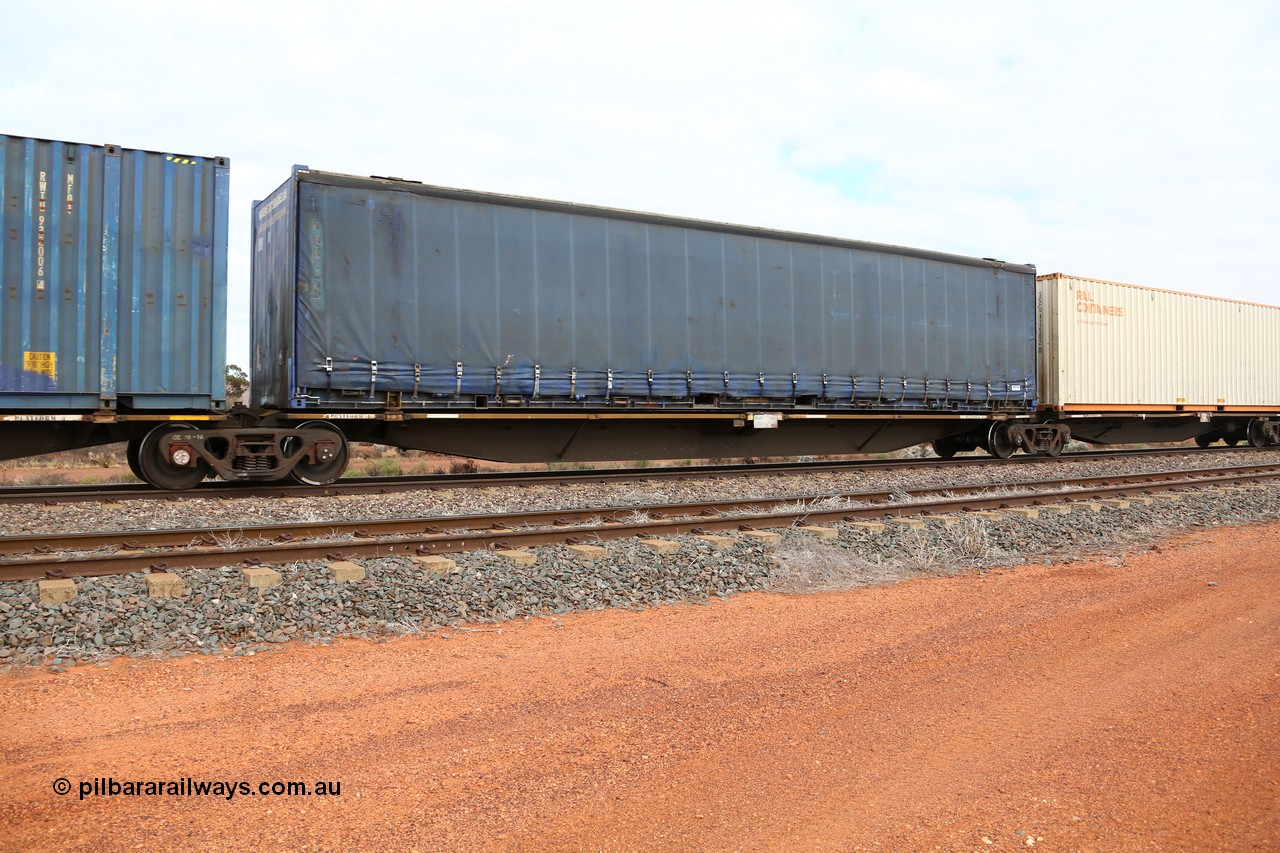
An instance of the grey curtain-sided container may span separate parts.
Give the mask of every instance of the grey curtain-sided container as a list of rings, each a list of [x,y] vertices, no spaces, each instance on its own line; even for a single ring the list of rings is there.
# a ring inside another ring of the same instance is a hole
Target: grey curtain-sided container
[[[404,181],[346,176],[300,169],[268,199],[255,205],[253,245],[253,369],[255,402],[265,406],[303,408],[446,408],[515,403],[535,407],[643,406],[648,408],[789,406],[910,412],[1028,410],[1036,405],[1034,267],[919,250],[562,203],[441,188]]]
[[[225,342],[229,165],[226,158],[193,156],[0,135],[0,288],[0,410],[27,412],[118,410],[211,410],[225,403]]]

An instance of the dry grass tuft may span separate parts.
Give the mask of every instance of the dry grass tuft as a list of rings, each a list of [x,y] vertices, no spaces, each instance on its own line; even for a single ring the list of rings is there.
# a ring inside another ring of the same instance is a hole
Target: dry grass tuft
[[[865,559],[842,547],[813,545],[778,548],[773,555],[778,567],[770,572],[768,587],[771,591],[791,593],[805,593],[846,590],[888,584],[904,579],[910,574],[900,566],[884,562],[878,555],[872,559]]]
[[[1009,557],[990,542],[986,528],[979,519],[966,519],[952,527],[910,531],[905,533],[891,552],[873,552],[869,549],[862,553],[856,549],[833,544],[809,544],[784,546],[773,553],[777,565],[770,575],[769,588],[775,591],[797,593],[844,590],[889,584],[921,575],[941,576],[958,574],[1002,563]]]

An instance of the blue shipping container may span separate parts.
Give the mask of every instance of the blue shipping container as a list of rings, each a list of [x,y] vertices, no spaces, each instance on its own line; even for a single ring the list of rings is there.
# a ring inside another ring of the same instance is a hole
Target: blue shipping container
[[[1035,267],[891,246],[368,178],[301,170],[255,209],[253,274],[254,402],[265,406],[442,408],[517,401],[532,406],[592,406],[627,402],[672,408],[707,402],[727,406],[789,405],[880,411],[953,411],[1032,410],[1036,403]]]
[[[200,157],[0,135],[0,287],[0,410],[38,411],[151,410],[207,410],[225,407],[225,354],[229,161],[222,157]]]

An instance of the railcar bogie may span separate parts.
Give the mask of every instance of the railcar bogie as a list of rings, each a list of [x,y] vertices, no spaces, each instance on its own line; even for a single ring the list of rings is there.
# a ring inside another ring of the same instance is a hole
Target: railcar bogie
[[[138,479],[160,489],[174,490],[189,489],[211,475],[230,481],[276,481],[290,478],[317,486],[335,480],[344,472],[348,455],[347,440],[341,429],[330,423],[316,422],[297,425],[277,421],[269,413],[239,413],[236,417],[201,422],[198,416],[102,416],[95,423],[90,416],[50,415],[0,415],[0,459],[12,459],[126,441],[126,458],[129,468]]]
[[[996,458],[1007,459],[1019,451],[1031,455],[1060,456],[1070,438],[1070,431],[1065,425],[1051,422],[1036,422],[1016,420],[990,422],[977,429],[935,440],[932,444],[935,454],[943,458],[953,458],[957,453],[975,450],[980,448]]]
[[[174,489],[191,488],[211,472],[228,481],[251,480],[278,481],[289,477],[311,485],[323,485],[339,478],[345,469],[348,456],[347,441],[341,430],[331,424],[314,420],[296,427],[255,425],[230,428],[199,429],[191,425],[157,427],[139,444],[138,455],[143,480],[161,488]]]

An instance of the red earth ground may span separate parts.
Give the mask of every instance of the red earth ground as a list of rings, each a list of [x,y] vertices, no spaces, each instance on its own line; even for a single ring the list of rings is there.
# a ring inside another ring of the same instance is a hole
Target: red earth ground
[[[1054,851],[1275,850],[1280,837],[1280,523],[1195,534],[1131,556],[915,580],[888,587],[808,595],[751,594],[708,605],[600,612],[449,630],[379,643],[351,640],[248,657],[192,657],[76,668],[65,674],[17,669],[1,677],[0,847],[15,850],[132,849],[246,850],[1050,850]],[[80,784],[105,777],[122,780],[340,781],[341,796],[78,796]],[[51,787],[61,777],[72,785],[64,797]]]

